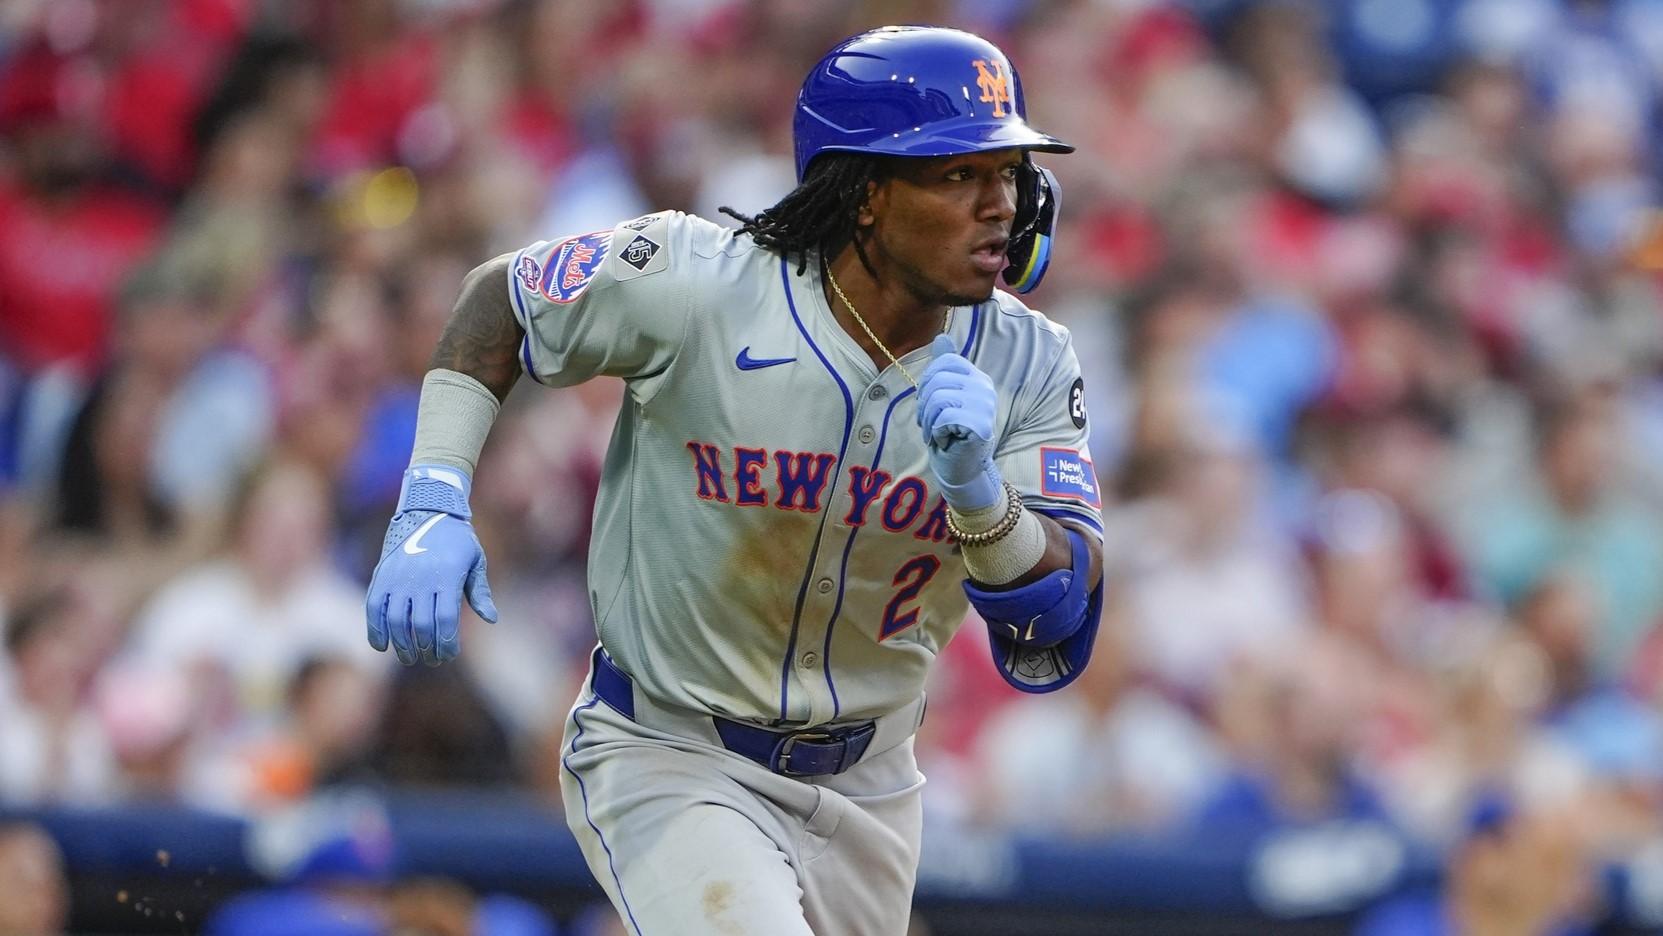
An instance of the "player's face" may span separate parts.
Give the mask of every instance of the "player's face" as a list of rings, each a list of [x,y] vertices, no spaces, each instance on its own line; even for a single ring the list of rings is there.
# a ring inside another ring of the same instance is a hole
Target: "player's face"
[[[1014,148],[947,157],[894,160],[893,176],[875,187],[861,218],[869,234],[864,247],[882,277],[894,276],[925,303],[959,306],[984,301],[992,295],[998,273],[1007,266],[1006,251],[1016,205],[1016,180],[1023,153]]]

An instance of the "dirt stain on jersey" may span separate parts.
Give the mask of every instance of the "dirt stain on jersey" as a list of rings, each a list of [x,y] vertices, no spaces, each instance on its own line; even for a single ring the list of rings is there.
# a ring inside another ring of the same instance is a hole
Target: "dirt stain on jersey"
[[[724,881],[708,883],[703,891],[701,903],[704,914],[708,922],[720,932],[740,936],[742,929],[736,921],[719,919],[732,908],[734,901],[734,884]]]
[[[782,517],[770,517],[767,531],[744,536],[729,554],[722,572],[723,594],[750,609],[755,618],[769,633],[784,635],[790,631],[795,602],[819,520],[819,515],[782,513]]]

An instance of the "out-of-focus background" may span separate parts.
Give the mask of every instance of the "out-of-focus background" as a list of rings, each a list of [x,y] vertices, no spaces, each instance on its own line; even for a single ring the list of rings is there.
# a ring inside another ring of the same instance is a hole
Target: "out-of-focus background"
[[[600,934],[617,928],[567,836],[557,803],[559,730],[593,640],[583,579],[590,504],[620,385],[515,392],[490,439],[473,498],[503,622],[467,622],[459,665],[406,669],[366,647],[361,602],[410,447],[420,376],[466,270],[500,251],[661,209],[757,211],[789,189],[792,95],[810,63],[842,36],[883,22],[934,22],[974,29],[1002,44],[1020,68],[1032,122],[1079,145],[1077,155],[1045,158],[1067,190],[1059,254],[1033,304],[1071,327],[1084,370],[1108,530],[1108,606],[1095,663],[1074,689],[1024,698],[998,680],[974,620],[941,658],[919,747],[929,812],[918,933],[1357,933],[1370,936],[1632,932],[1663,925],[1663,231],[1657,210],[1663,151],[1663,0],[1150,0],[825,3],[805,0],[9,0],[0,14],[0,932]]]

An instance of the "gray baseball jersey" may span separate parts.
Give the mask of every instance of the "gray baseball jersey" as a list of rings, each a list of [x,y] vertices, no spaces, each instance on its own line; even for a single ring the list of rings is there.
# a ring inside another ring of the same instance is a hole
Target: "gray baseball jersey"
[[[587,577],[601,643],[643,692],[667,703],[758,723],[797,726],[871,717],[900,708],[920,696],[930,663],[967,615],[963,562],[945,527],[946,506],[932,478],[916,416],[916,390],[894,365],[880,369],[832,317],[812,259],[805,274],[736,232],[694,216],[674,212],[649,215],[604,231],[530,245],[516,256],[508,274],[515,311],[524,332],[521,365],[539,383],[568,386],[602,374],[625,379],[629,393],[613,432],[596,505]],[[963,352],[1000,390],[996,452],[998,467],[1033,510],[1101,530],[1100,499],[1089,453],[1081,376],[1068,331],[1001,291],[982,304],[952,310],[947,329]],[[915,378],[929,362],[927,346],[901,358]]]

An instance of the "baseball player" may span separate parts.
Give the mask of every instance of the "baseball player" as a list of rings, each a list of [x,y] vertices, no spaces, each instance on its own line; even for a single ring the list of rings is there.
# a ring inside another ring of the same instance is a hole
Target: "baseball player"
[[[1101,604],[1099,493],[1089,454],[1081,377],[1068,332],[995,287],[1030,290],[1046,270],[1057,211],[1057,181],[1029,155],[1073,148],[1026,125],[1020,82],[1003,52],[977,36],[946,28],[890,27],[847,39],[815,66],[799,92],[794,129],[799,188],[736,231],[674,211],[535,244],[470,273],[425,380],[412,462],[368,595],[369,642],[406,662],[440,663],[457,655],[460,598],[494,622],[484,556],[469,522],[469,481],[496,410],[522,371],[543,385],[570,385],[602,375],[624,378],[629,391],[611,439],[596,508],[587,580],[599,639],[588,680],[568,719],[561,780],[569,823],[594,874],[633,934],[896,934],[906,931],[920,845],[920,775],[911,749],[929,666],[973,606],[988,625],[997,667],[1017,689],[1045,693],[1070,683],[1088,662]]]

